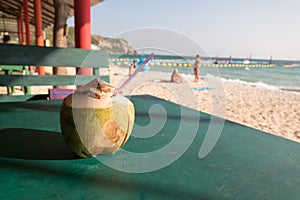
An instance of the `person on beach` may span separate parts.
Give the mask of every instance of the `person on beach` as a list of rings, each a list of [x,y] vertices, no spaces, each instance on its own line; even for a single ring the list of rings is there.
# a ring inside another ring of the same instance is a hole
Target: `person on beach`
[[[136,60],[135,60],[130,64],[129,69],[129,75],[130,77],[133,71],[136,66]]]
[[[182,77],[179,75],[178,70],[179,69],[174,69],[174,70],[171,76],[171,82],[180,83],[184,82],[183,81]]]
[[[3,38],[3,43],[8,44],[10,41],[10,36],[8,35],[4,35]]]
[[[201,63],[201,59],[198,53],[195,58],[195,62],[193,68],[195,79],[194,77],[194,82],[198,82],[199,80],[199,70]]]

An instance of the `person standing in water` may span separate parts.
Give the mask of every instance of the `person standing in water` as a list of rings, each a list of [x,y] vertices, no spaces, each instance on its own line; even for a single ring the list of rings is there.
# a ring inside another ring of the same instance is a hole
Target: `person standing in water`
[[[199,74],[200,68],[199,70],[201,63],[201,59],[198,53],[195,58],[195,62],[193,68],[195,79],[194,77],[194,82],[198,82],[199,80]]]

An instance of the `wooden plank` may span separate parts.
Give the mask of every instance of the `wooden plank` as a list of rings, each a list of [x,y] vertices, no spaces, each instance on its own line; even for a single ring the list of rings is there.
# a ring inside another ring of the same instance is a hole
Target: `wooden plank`
[[[75,48],[64,48],[46,47],[30,46],[26,45],[6,44],[0,44],[0,65],[19,65],[42,66],[63,66],[86,67],[94,67],[92,68],[108,67],[108,56],[107,52],[99,50],[87,50]]]
[[[0,65],[0,69],[5,70],[25,70],[25,67],[20,65],[12,65],[8,66],[4,65]]]
[[[22,101],[39,100],[43,100],[44,98],[44,100],[48,98],[50,96],[47,94],[41,94],[37,95],[0,95],[0,102],[13,102]]]
[[[108,82],[109,82],[109,76],[96,76],[98,75],[91,76],[87,76],[79,75],[75,76],[67,75],[56,75],[42,76],[30,75],[26,76],[20,75],[1,75],[0,82],[0,86],[38,86],[59,85],[82,85],[87,83],[96,78],[99,78]]]

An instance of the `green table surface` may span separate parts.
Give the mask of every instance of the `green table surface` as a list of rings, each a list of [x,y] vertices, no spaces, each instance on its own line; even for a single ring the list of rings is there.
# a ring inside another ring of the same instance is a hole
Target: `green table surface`
[[[135,127],[131,137],[123,148],[123,151],[149,156],[135,158],[134,162],[128,164],[125,156],[118,157],[119,153],[95,158],[80,159],[74,156],[65,143],[62,137],[59,122],[59,111],[62,101],[36,101],[0,103],[0,199],[147,199],[300,199],[300,144],[225,120],[221,136],[212,151],[205,157],[200,159],[198,155],[211,120],[211,115],[188,109],[182,114],[180,106],[151,96],[132,96],[131,99],[135,106],[136,112]],[[127,172],[135,168],[140,170],[156,164],[161,164],[167,159],[175,158],[182,153],[184,154],[167,166],[152,171],[137,173]],[[152,120],[156,120],[156,124],[163,122],[161,127],[151,127],[160,129],[151,137],[147,137],[147,131],[142,131]],[[176,138],[177,142],[171,143],[184,123],[184,137]],[[158,151],[172,143],[172,145],[154,157],[146,153]],[[181,147],[188,144],[191,138],[193,139],[186,151]],[[113,167],[103,163],[103,159],[112,162]],[[191,137],[196,126],[200,126],[196,130],[195,138]],[[148,114],[150,108],[160,108],[151,110],[152,115]],[[155,110],[164,110],[157,114]],[[139,136],[139,130],[145,135]],[[114,168],[115,164],[122,169]],[[200,120],[196,120],[199,114]]]

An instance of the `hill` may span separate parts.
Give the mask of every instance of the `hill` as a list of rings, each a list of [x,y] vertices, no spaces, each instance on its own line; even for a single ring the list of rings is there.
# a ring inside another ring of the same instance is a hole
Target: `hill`
[[[106,50],[108,53],[113,54],[135,54],[137,53],[132,46],[131,46],[129,42],[124,39],[120,38],[110,38],[97,35],[92,35],[92,44],[97,46],[101,48],[99,49]],[[68,30],[67,36],[68,46],[70,47],[74,47],[75,42],[75,38],[74,27],[69,27]],[[53,43],[53,36],[52,29],[49,29],[46,31],[47,39],[49,39],[51,46]]]
[[[129,43],[129,42],[124,39],[120,38],[108,38],[97,35],[92,35],[92,44],[93,44],[100,47],[102,50],[106,50],[108,53],[115,54],[135,54],[137,53]]]

